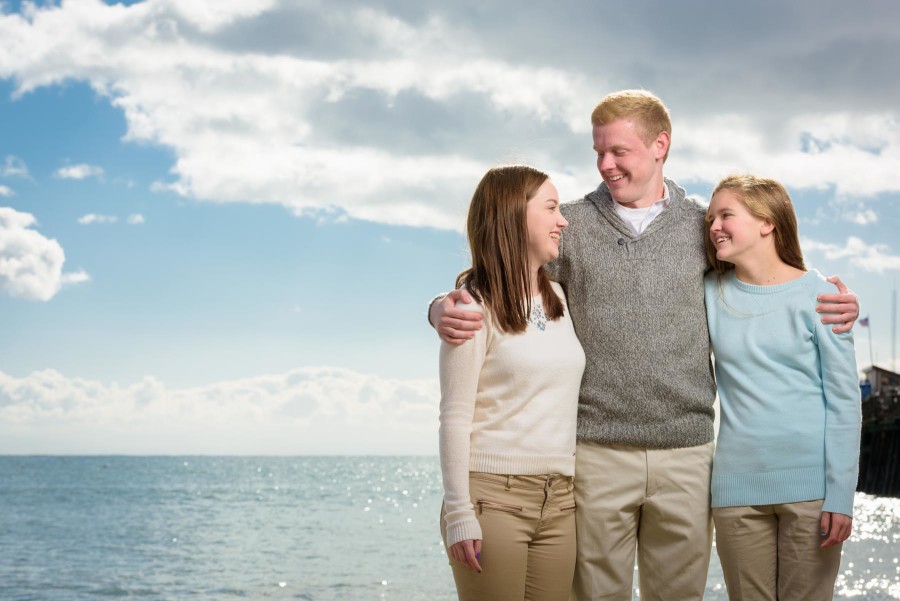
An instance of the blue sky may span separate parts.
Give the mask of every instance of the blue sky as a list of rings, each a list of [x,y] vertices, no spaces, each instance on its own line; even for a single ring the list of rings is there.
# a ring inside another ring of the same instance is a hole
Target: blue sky
[[[528,161],[552,174],[564,198],[578,198],[598,184],[588,127],[590,110],[607,92],[630,87],[651,89],[668,103],[674,122],[673,147],[665,173],[702,200],[720,177],[739,169],[783,180],[795,199],[808,264],[839,275],[859,294],[873,328],[856,328],[860,368],[869,364],[869,334],[877,364],[891,367],[890,297],[900,273],[900,126],[896,104],[900,66],[900,8],[888,2],[768,4],[711,8],[700,3],[643,2],[611,20],[602,4],[569,2],[555,8],[467,2],[446,6],[391,1],[380,3],[250,0],[213,3],[157,0],[111,6],[95,0],[3,4],[0,25],[0,453],[434,453],[437,426],[436,339],[424,323],[424,305],[466,265],[466,242],[460,232],[471,192],[484,169],[501,162]]]

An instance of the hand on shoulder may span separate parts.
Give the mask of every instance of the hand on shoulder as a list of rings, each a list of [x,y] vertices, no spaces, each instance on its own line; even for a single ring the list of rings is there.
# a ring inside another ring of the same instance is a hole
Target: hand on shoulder
[[[476,331],[482,328],[483,310],[481,305],[474,300],[467,290],[462,289],[451,291],[444,299],[434,302],[430,311],[430,317],[441,339],[445,342],[452,345],[460,345],[474,337]]]

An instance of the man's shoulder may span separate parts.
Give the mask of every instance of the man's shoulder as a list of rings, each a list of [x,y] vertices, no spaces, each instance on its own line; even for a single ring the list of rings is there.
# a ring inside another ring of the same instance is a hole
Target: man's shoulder
[[[691,196],[685,196],[683,203],[684,208],[693,215],[698,216],[705,219],[707,211],[707,205],[703,204],[698,198]]]
[[[707,209],[707,205],[699,195],[689,194],[675,181],[666,178],[665,181],[669,189],[672,198],[676,200],[679,207],[684,211],[693,216],[701,216],[704,220]]]
[[[576,200],[564,202],[560,204],[560,210],[568,219],[570,215],[578,215],[594,209],[593,203],[590,198],[590,194]]]
[[[581,215],[595,215],[604,202],[612,202],[606,190],[605,184],[601,184],[598,188],[584,195],[582,198],[565,202],[560,205],[560,210],[567,219],[576,218]]]

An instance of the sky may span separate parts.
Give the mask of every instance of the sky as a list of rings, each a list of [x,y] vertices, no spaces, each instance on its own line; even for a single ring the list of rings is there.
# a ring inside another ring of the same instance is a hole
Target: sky
[[[189,0],[14,2],[0,4],[0,454],[434,454],[437,450],[437,339],[424,318],[428,299],[449,287],[468,259],[463,227],[468,203],[482,172],[499,163],[526,162],[550,173],[564,199],[578,199],[599,184],[590,134],[590,110],[609,92],[629,88],[649,89],[665,100],[673,119],[672,149],[664,173],[704,203],[718,179],[737,170],[780,179],[793,195],[808,265],[841,277],[858,294],[870,327],[855,327],[858,364],[893,367],[892,300],[900,270],[900,4],[887,0],[732,3],[643,1],[627,5],[585,1],[556,3],[269,0]]]

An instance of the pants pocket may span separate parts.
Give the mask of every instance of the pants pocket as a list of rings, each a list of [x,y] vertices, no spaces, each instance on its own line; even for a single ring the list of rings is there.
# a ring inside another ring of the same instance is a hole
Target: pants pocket
[[[524,511],[524,507],[510,504],[504,503],[483,499],[478,499],[475,504],[477,507],[479,513],[484,513],[485,510],[492,510],[510,513],[520,513]]]

